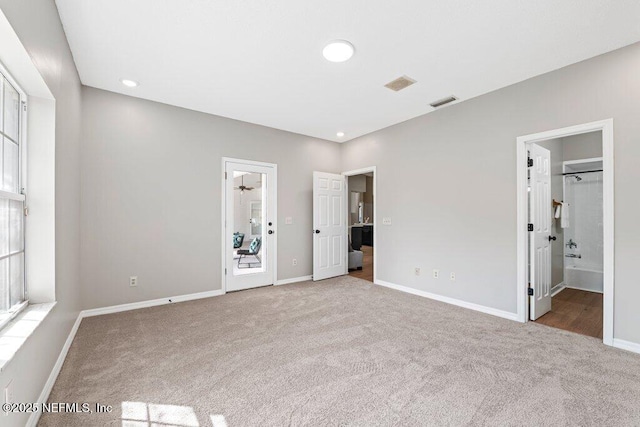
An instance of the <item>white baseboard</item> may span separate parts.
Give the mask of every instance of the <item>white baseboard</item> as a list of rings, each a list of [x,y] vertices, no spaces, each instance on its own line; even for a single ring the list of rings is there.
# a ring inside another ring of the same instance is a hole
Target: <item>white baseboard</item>
[[[120,312],[169,304],[194,300],[218,296],[225,294],[222,290],[215,290],[213,291],[209,291],[172,297],[163,298],[118,305],[92,309],[84,310],[80,313],[82,317],[89,317]]]
[[[565,288],[572,289],[580,290],[584,291],[597,293],[604,294],[604,291],[602,291],[591,289],[574,286],[565,285]]]
[[[562,282],[558,284],[551,289],[551,296],[553,297],[560,293],[562,291],[567,287],[564,282]]]
[[[49,376],[37,401],[39,407],[41,408],[42,404],[46,402],[59,374],[71,345],[74,339],[82,319],[81,312],[77,318],[62,348],[58,358],[55,363]],[[36,411],[31,413],[26,424],[29,427],[35,427],[39,420],[42,411]]]
[[[632,352],[640,354],[640,343],[636,343],[619,339],[615,338],[613,340],[613,347],[614,347]]]
[[[307,275],[309,276],[304,276],[287,279],[277,280],[275,284],[276,286],[289,284],[312,280],[313,276],[311,275]]]
[[[225,293],[221,290],[214,290],[205,292],[190,294],[126,304],[86,310],[80,312],[74,324],[54,366],[36,403],[42,404],[46,402],[59,374],[78,329],[83,318],[132,310],[174,303],[219,296]],[[35,427],[39,420],[42,411],[37,411],[32,413],[25,426],[31,427]]]
[[[513,313],[464,301],[423,291],[408,287],[395,284],[381,280],[377,280],[375,284],[415,295],[427,298],[446,303],[480,312],[515,321],[517,321],[517,313]]]

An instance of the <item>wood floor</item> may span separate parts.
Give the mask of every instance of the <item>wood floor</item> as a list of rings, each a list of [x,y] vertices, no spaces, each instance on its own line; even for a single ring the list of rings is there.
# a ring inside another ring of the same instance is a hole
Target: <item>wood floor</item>
[[[354,270],[349,272],[349,275],[368,281],[373,282],[373,252],[374,248],[370,246],[366,246],[362,245],[360,249],[363,253],[363,266],[362,270]]]
[[[567,288],[552,298],[552,310],[540,318],[535,321],[542,324],[577,333],[602,339],[603,335],[603,294]]]

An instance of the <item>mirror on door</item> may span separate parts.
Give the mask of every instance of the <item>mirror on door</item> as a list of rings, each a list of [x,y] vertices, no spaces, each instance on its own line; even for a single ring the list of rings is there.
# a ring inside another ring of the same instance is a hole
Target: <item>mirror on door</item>
[[[264,257],[265,251],[263,245],[265,240],[263,222],[265,215],[264,191],[266,182],[266,174],[237,170],[233,172],[234,177],[233,188],[234,209],[233,222],[233,244],[232,248],[234,264],[233,275],[242,275],[263,272]]]

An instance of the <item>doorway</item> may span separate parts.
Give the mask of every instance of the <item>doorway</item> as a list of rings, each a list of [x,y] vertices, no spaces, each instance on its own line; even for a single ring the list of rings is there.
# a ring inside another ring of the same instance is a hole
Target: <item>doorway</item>
[[[370,167],[343,173],[347,179],[347,189],[348,199],[346,217],[347,215],[347,234],[349,241],[347,257],[348,275],[375,283],[375,271],[376,265],[375,261],[376,229],[376,167]]]
[[[223,274],[224,290],[228,292],[270,285],[274,284],[276,276],[277,244],[276,224],[277,212],[277,165],[267,163],[235,159],[223,158],[223,192],[224,198],[223,211],[223,243],[222,253],[224,269]]]
[[[599,338],[609,345],[613,344],[613,143],[612,121],[608,120],[518,138],[518,159],[522,161],[518,168],[518,318],[522,321],[530,320],[550,326]]]

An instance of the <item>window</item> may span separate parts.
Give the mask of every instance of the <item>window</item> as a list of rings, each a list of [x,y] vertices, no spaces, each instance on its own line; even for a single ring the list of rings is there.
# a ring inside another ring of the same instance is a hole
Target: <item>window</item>
[[[25,193],[22,178],[24,146],[22,139],[23,109],[21,105],[24,99],[23,93],[4,71],[0,67],[0,328],[12,319],[26,304],[25,265],[24,222]]]

